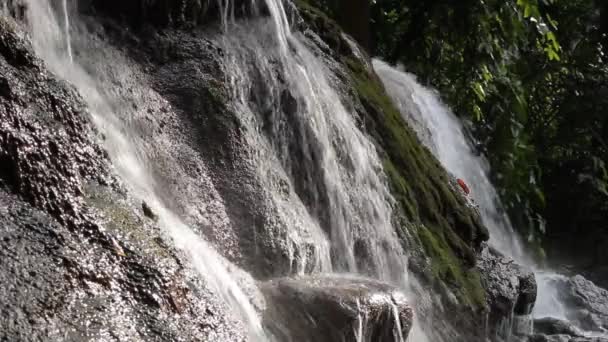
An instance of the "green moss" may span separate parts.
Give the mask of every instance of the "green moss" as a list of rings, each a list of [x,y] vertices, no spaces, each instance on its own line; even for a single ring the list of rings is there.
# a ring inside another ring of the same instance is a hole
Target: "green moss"
[[[88,205],[99,210],[99,212],[105,220],[104,227],[117,236],[123,236],[140,243],[146,246],[146,250],[160,257],[172,257],[164,244],[159,242],[163,240],[157,239],[151,234],[144,221],[147,218],[142,218],[136,215],[137,210],[142,209],[132,207],[127,201],[109,188],[100,186],[86,187],[85,198]]]
[[[456,256],[443,235],[439,233],[435,233],[420,224],[417,229],[417,234],[422,244],[425,251],[432,261],[432,272],[434,277],[444,281],[454,289],[456,295],[461,302],[474,307],[481,307],[486,303],[485,292],[481,284],[479,273],[462,266],[461,260]]]
[[[402,204],[404,210],[407,217],[418,217],[419,215],[415,204],[415,200],[413,197],[413,193],[408,184],[400,175],[398,170],[397,170],[389,159],[384,159],[383,166],[385,171],[391,182],[393,189],[393,194],[395,198],[398,202]]]

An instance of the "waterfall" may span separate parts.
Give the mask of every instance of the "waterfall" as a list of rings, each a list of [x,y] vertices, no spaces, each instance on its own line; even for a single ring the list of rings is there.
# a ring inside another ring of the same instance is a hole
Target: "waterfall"
[[[355,247],[369,248],[370,270],[376,277],[401,283],[406,275],[406,260],[391,221],[393,200],[387,187],[380,160],[373,144],[356,126],[353,115],[344,106],[327,76],[330,72],[319,58],[314,55],[301,35],[290,31],[282,1],[267,0],[266,4],[270,10],[274,27],[269,28],[264,20],[254,25],[233,23],[225,42],[226,55],[225,70],[235,92],[233,105],[250,127],[263,156],[257,162],[261,170],[260,177],[268,177],[271,168],[264,164],[276,159],[280,164],[273,164],[289,176],[293,192],[297,182],[305,181],[316,189],[311,195],[318,199],[325,198],[327,207],[317,207],[315,201],[305,204],[309,213],[325,213],[329,217],[323,224],[315,214],[315,229],[319,233],[328,232],[333,264],[319,270],[355,273],[365,273]],[[297,142],[305,162],[294,160],[285,146],[295,142],[291,139],[301,139]],[[283,90],[290,90],[295,102],[291,109],[281,108],[285,101]],[[321,178],[297,179],[297,170],[307,175],[320,173]],[[272,125],[262,136],[264,115],[270,116]],[[255,106],[249,97],[251,93],[264,103]],[[277,71],[283,74],[284,80],[279,79]],[[256,81],[255,74],[262,80],[262,84]],[[261,108],[270,113],[260,113]],[[268,35],[276,36],[273,41]]]
[[[229,104],[244,128],[248,161],[264,188],[262,196],[268,207],[273,209],[268,224],[272,230],[288,229],[285,235],[276,234],[288,247],[292,274],[315,273],[342,273],[369,276],[397,285],[408,292],[411,284],[407,272],[407,258],[392,222],[395,202],[390,193],[379,156],[372,142],[356,125],[355,116],[343,104],[332,73],[314,46],[300,33],[291,31],[284,3],[279,0],[265,0],[271,18],[256,16],[237,23],[234,19],[234,9],[230,0],[219,1],[225,34],[220,38],[223,45],[222,66],[232,96]],[[95,50],[85,42],[90,38],[79,31],[78,18],[69,18],[67,0],[63,2],[63,26],[59,22],[49,0],[27,0],[28,16],[34,48],[54,73],[74,85],[87,103],[94,123],[105,138],[104,144],[119,175],[135,197],[147,203],[159,217],[159,223],[178,247],[186,253],[197,271],[247,325],[251,340],[257,341],[270,340],[262,328],[262,323],[249,298],[229,270],[237,268],[227,261],[190,227],[165,198],[158,195],[160,186],[150,169],[153,163],[147,156],[144,144],[130,124],[133,113],[119,114],[108,95],[114,94],[113,86],[101,81],[106,75],[80,53],[73,60],[72,43],[79,52],[82,47],[76,42],[83,41],[84,48]],[[429,340],[415,322],[409,341],[422,342]],[[112,73],[119,74],[130,67],[119,60],[110,60]],[[398,314],[394,313],[397,330],[400,325]],[[404,341],[404,336],[395,335],[397,340]]]
[[[88,72],[87,61],[76,61],[71,64],[71,44],[65,54],[64,34],[68,35],[67,10],[64,0],[65,21],[64,32],[61,28],[49,0],[27,0],[28,14],[33,45],[38,55],[42,57],[50,69],[59,76],[74,85],[87,103],[94,123],[105,136],[105,146],[119,175],[135,196],[149,205],[159,218],[159,224],[173,240],[176,246],[185,252],[190,258],[193,266],[208,284],[235,312],[247,326],[251,339],[258,341],[267,340],[259,318],[249,299],[231,275],[229,269],[234,268],[213,249],[210,244],[193,231],[180,217],[169,209],[169,205],[155,193],[157,185],[148,168],[148,163],[142,151],[138,149],[137,134],[131,130],[126,121],[118,116],[106,97],[113,92],[97,78],[104,76]],[[120,61],[113,60],[111,65],[119,71]]]
[[[279,0],[265,0],[272,19],[254,18],[244,22],[225,22],[223,26],[226,31],[223,42],[224,70],[233,91],[232,105],[247,131],[248,145],[255,147],[251,157],[259,178],[269,191],[268,200],[280,209],[279,219],[287,220],[290,241],[298,250],[305,250],[311,239],[316,247],[313,267],[301,264],[296,268],[300,271],[310,269],[314,272],[334,272],[366,275],[396,284],[408,292],[407,259],[392,222],[394,201],[388,189],[381,162],[373,144],[355,123],[355,115],[345,108],[331,78],[332,72],[328,69],[321,56],[300,32],[291,32],[283,2]],[[410,341],[421,342],[428,340],[416,323],[410,336]],[[282,183],[275,180],[287,178],[287,187]],[[289,146],[298,146],[295,152]]]
[[[496,249],[520,263],[534,270],[538,287],[538,296],[532,316],[536,318],[551,317],[567,320],[567,306],[560,297],[556,279],[565,279],[565,277],[550,271],[540,269],[526,254],[518,237],[501,205],[496,191],[488,177],[489,167],[488,162],[482,157],[477,155],[465,135],[464,130],[459,120],[441,100],[435,92],[420,85],[414,75],[400,71],[376,59],[373,63],[377,73],[381,78],[389,94],[399,108],[403,116],[413,127],[422,141],[435,155],[447,170],[457,177],[464,179],[471,189],[471,196],[479,207],[483,222],[490,231],[490,242]],[[517,323],[525,327],[530,324],[529,320]]]
[[[410,123],[422,141],[433,153],[446,169],[456,177],[463,179],[471,189],[471,194],[479,207],[483,221],[490,231],[490,244],[506,255],[525,264],[531,264],[527,260],[518,236],[515,232],[505,211],[501,208],[497,192],[488,177],[489,165],[486,159],[475,154],[472,146],[466,137],[463,128],[458,119],[440,100],[438,95],[417,83],[414,75],[398,71],[383,62],[374,60],[374,68],[384,83],[387,91],[405,117],[406,121]]]

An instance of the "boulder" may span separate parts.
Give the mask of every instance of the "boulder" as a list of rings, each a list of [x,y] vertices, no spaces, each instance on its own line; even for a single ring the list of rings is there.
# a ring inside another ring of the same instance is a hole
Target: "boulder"
[[[264,315],[265,325],[278,341],[311,341],[320,342],[343,341],[367,341],[380,342],[403,341],[407,336],[413,324],[413,311],[403,292],[396,288],[375,280],[339,275],[320,275],[314,276],[274,279],[260,285],[269,305]]]
[[[608,331],[608,291],[597,286],[592,282],[579,275],[571,278],[564,285],[564,292],[566,296],[567,303],[576,309],[570,313],[572,319],[583,329],[594,331]]]
[[[579,275],[572,277],[559,277],[552,279],[553,285],[559,292],[562,301],[568,309],[566,313],[567,318],[574,325],[583,330],[588,331],[604,333],[608,332],[608,291],[595,285],[594,283]]]
[[[536,281],[533,272],[517,264],[512,260],[502,255],[496,250],[491,247],[487,247],[482,251],[477,266],[480,270],[483,284],[488,296],[489,315],[488,316],[488,332],[489,336],[500,336],[505,337],[511,334],[511,324],[504,324],[505,320],[509,320],[514,316],[526,316],[531,314],[536,299],[537,291]]]
[[[548,335],[568,335],[572,337],[583,337],[582,332],[569,322],[565,321],[555,318],[549,317],[545,317],[547,318],[535,319],[534,324],[535,332],[538,333]]]

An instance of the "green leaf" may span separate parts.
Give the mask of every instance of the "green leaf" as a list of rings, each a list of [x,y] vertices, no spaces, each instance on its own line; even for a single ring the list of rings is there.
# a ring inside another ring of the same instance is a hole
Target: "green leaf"
[[[483,87],[481,83],[477,82],[475,82],[472,84],[472,88],[474,92],[477,96],[480,101],[485,101],[486,95],[486,94]]]
[[[481,108],[477,105],[474,105],[473,107],[474,119],[475,121],[480,122],[482,121],[483,115]]]

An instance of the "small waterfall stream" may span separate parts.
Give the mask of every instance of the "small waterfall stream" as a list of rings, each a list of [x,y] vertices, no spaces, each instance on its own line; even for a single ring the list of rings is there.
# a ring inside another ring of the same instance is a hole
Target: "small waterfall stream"
[[[380,61],[375,59],[374,67],[386,86],[386,90],[404,115],[406,120],[411,124],[422,141],[433,153],[448,171],[456,177],[463,179],[471,189],[471,193],[482,214],[483,221],[490,231],[490,244],[506,255],[521,263],[530,264],[523,250],[522,244],[514,230],[506,213],[500,208],[498,195],[488,176],[489,168],[488,162],[482,157],[476,156],[457,117],[439,100],[439,96],[417,83],[415,76],[399,71]]]
[[[548,270],[542,270],[527,256],[518,237],[501,205],[496,191],[489,179],[489,164],[484,158],[475,154],[473,148],[465,135],[461,122],[440,99],[438,94],[418,83],[414,75],[398,70],[379,60],[374,60],[373,64],[377,73],[381,78],[389,94],[401,111],[405,118],[413,127],[422,141],[435,155],[447,170],[457,177],[464,179],[471,190],[471,196],[479,207],[483,221],[490,231],[490,244],[507,256],[535,271],[538,288],[538,295],[532,316],[536,318],[551,317],[567,320],[568,307],[560,296],[560,291],[556,286],[555,279],[564,281],[565,277]],[[531,317],[516,317],[515,321],[509,320],[508,336],[511,329],[523,329],[533,331]]]

